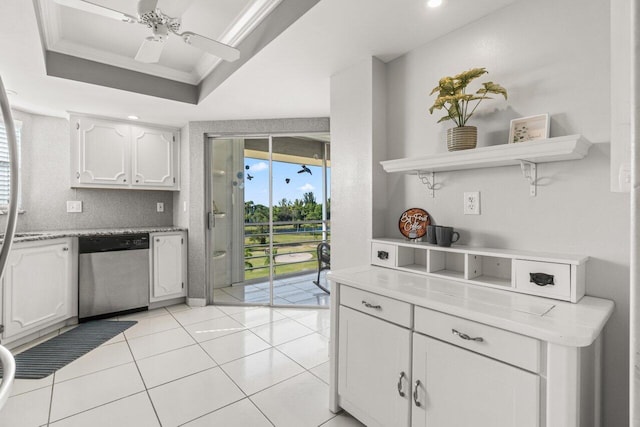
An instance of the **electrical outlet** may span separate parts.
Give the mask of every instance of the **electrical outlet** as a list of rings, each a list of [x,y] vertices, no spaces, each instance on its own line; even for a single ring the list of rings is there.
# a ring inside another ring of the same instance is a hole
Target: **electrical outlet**
[[[82,201],[67,201],[67,212],[70,213],[81,213],[82,211]]]
[[[164,212],[164,203],[162,202],[157,202],[157,212]]]
[[[480,192],[464,192],[464,215],[480,215]]]

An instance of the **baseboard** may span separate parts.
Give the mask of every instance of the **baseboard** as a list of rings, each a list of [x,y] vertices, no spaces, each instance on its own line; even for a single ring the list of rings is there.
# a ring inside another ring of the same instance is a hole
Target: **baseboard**
[[[204,298],[187,298],[187,305],[191,307],[202,307],[206,306],[206,299]]]

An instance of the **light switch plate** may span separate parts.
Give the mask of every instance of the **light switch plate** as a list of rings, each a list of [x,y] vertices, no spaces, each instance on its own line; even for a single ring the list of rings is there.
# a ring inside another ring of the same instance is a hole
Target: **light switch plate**
[[[464,215],[480,215],[480,192],[464,192]]]
[[[81,213],[82,211],[82,201],[67,201],[67,212],[70,213]]]
[[[164,203],[162,202],[157,202],[157,212],[164,212]]]

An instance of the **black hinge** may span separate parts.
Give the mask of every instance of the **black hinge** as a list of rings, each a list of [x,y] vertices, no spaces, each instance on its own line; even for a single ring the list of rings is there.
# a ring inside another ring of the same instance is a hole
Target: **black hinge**
[[[4,331],[4,325],[0,324],[0,333],[3,333]]]
[[[181,244],[184,244],[184,240],[185,239],[181,238]]]
[[[173,142],[175,142],[175,136],[172,136]]]
[[[176,181],[176,179],[174,176],[173,178],[173,182],[175,185]]]
[[[184,282],[182,282],[182,287],[184,290]]]

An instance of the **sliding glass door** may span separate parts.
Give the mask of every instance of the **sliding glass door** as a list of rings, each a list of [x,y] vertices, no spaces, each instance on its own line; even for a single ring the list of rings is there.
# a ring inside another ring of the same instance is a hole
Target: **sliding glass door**
[[[207,191],[210,197],[208,260],[210,300],[217,304],[234,303],[308,306],[329,305],[328,284],[325,275],[330,262],[330,187],[330,158],[328,137],[317,135],[295,135],[288,136],[212,138],[209,143],[209,179]]]

